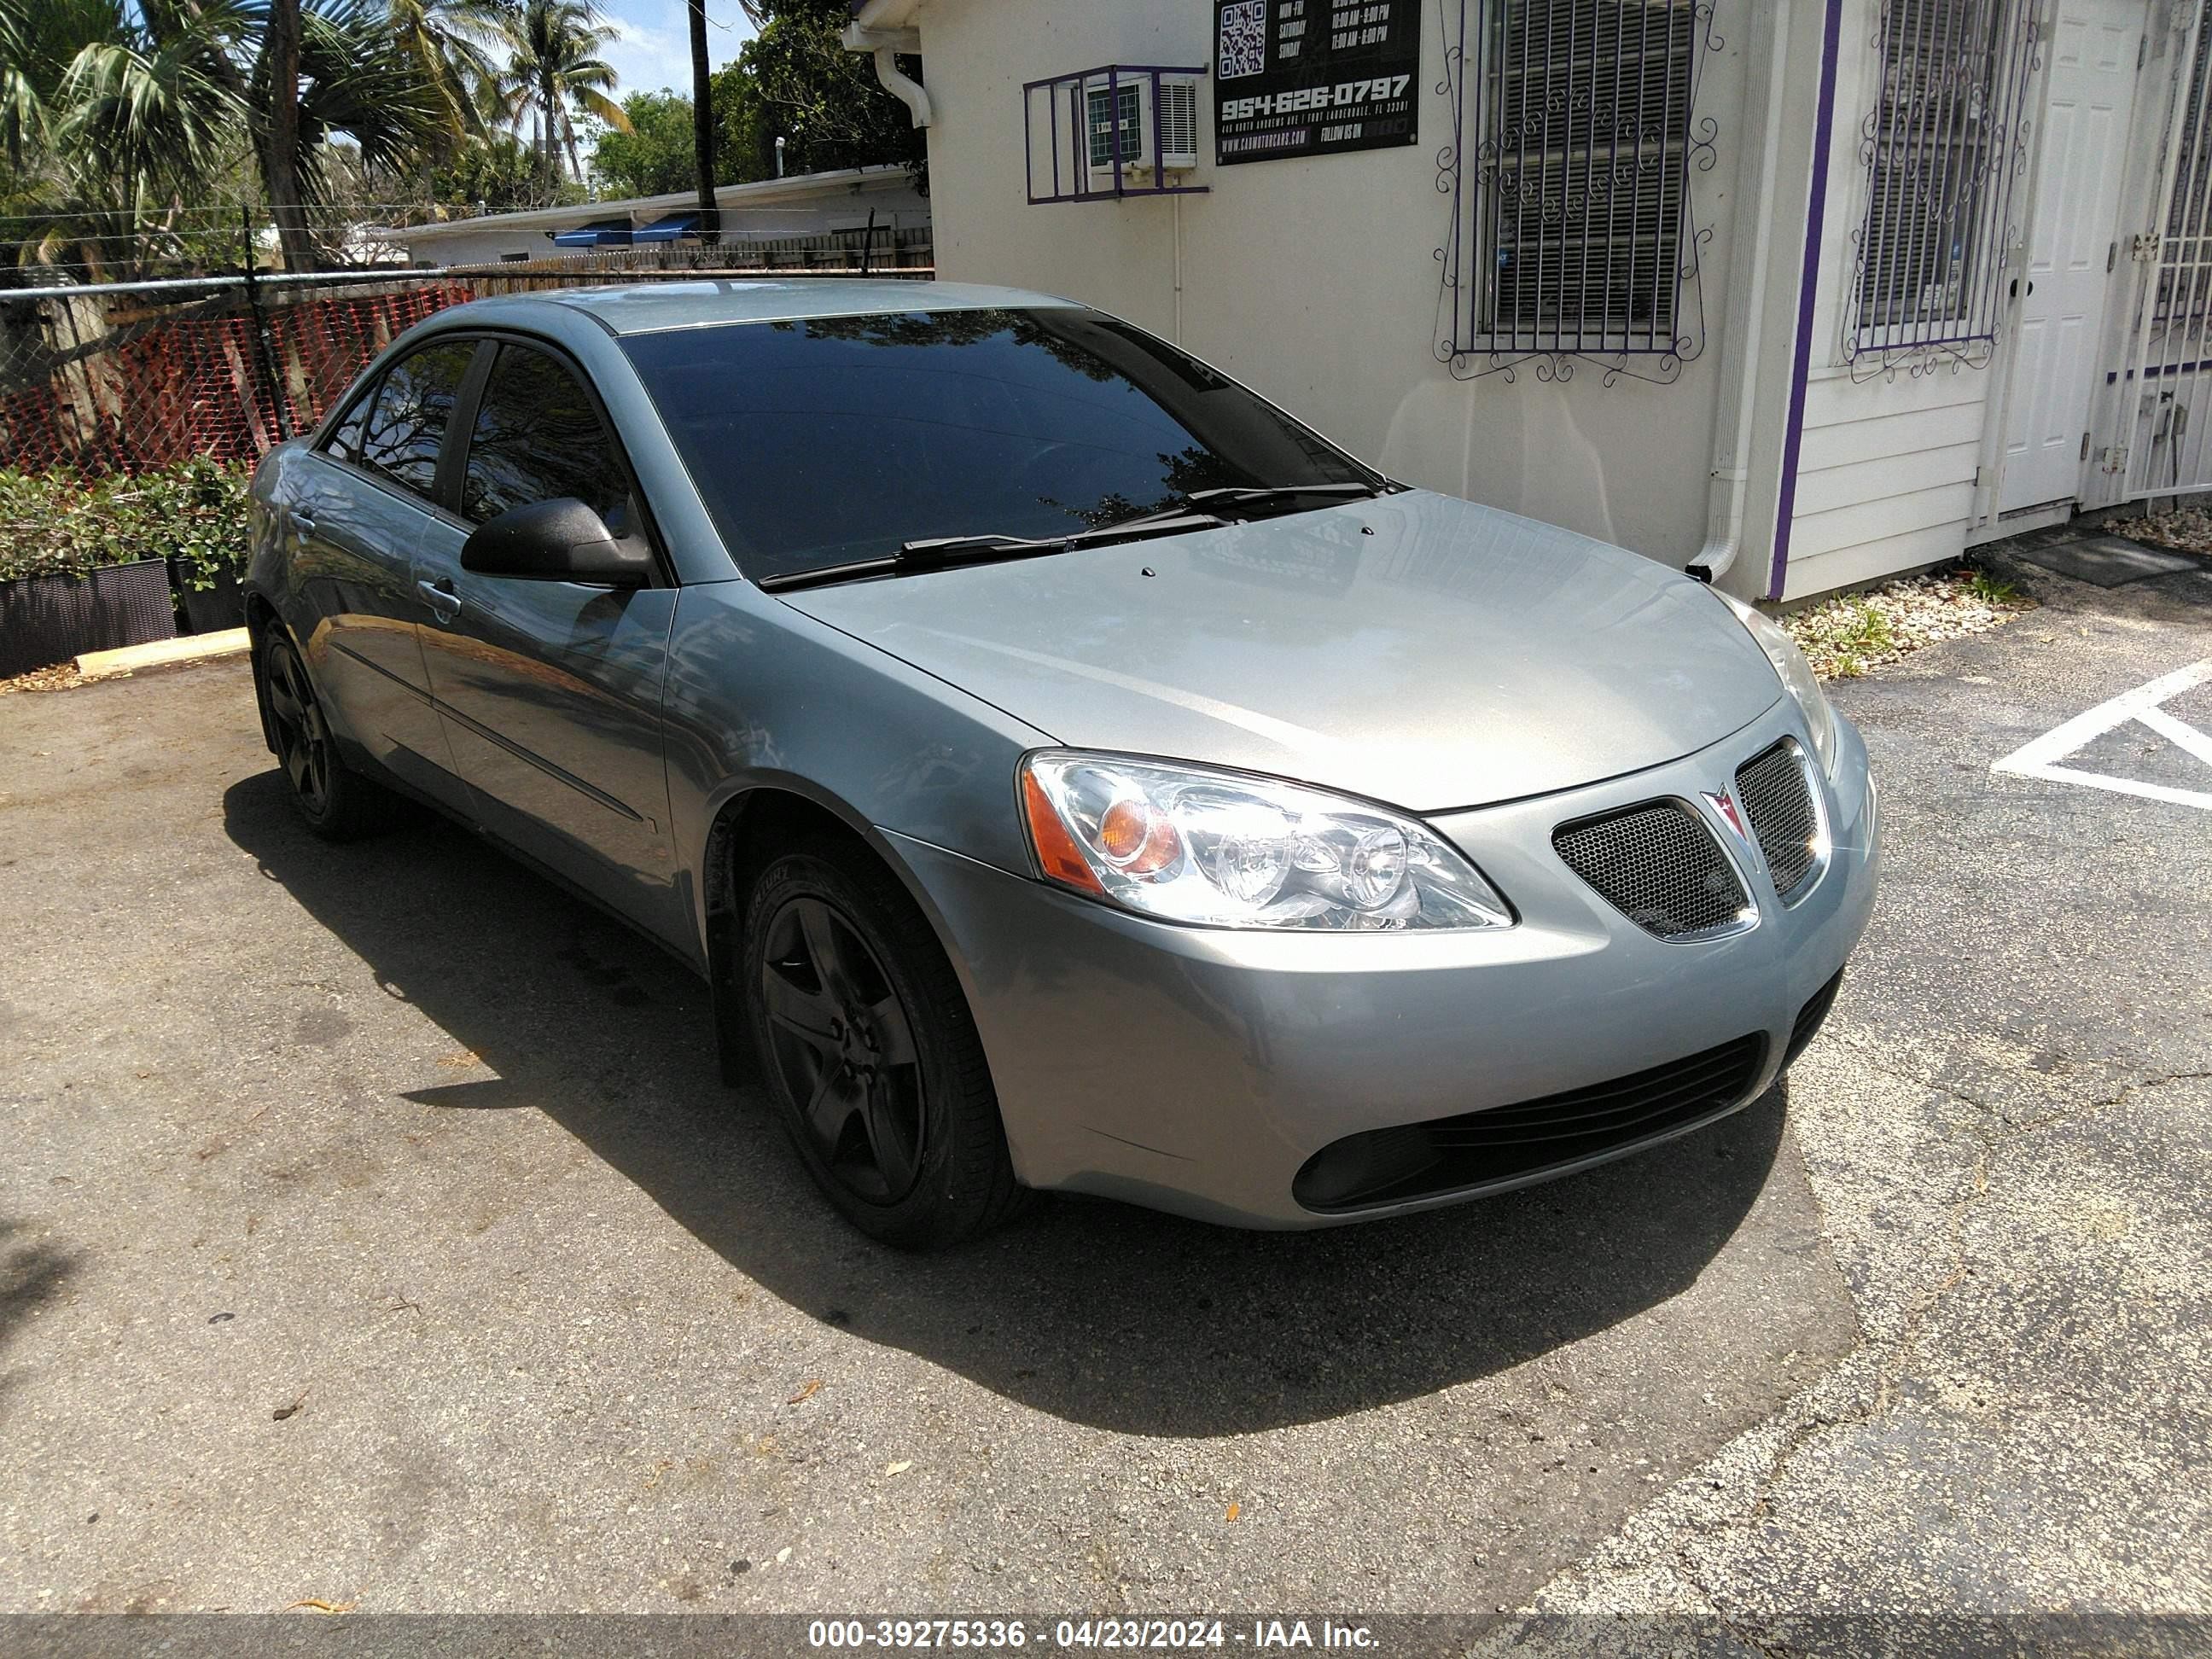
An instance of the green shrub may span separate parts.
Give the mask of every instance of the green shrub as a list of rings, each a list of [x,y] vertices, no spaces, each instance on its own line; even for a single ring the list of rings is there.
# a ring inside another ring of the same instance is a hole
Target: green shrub
[[[0,580],[52,574],[82,574],[96,568],[152,558],[172,560],[178,578],[186,587],[212,588],[220,574],[241,572],[246,557],[246,489],[251,467],[198,457],[169,468],[131,476],[86,477],[65,470],[36,474],[0,470]]]
[[[1966,575],[1966,590],[1976,599],[1996,608],[2023,608],[2026,596],[2016,585],[1981,568],[1970,568]]]

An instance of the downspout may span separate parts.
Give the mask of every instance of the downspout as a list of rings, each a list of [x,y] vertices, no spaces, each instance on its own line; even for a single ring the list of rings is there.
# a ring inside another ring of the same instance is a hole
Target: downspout
[[[897,69],[895,54],[919,55],[921,47],[919,31],[913,28],[886,29],[869,27],[857,20],[844,28],[840,42],[848,51],[871,52],[877,78],[883,88],[899,99],[909,110],[913,128],[928,128],[934,117],[926,88]]]
[[[1170,197],[1172,221],[1173,264],[1173,330],[1170,341],[1178,346],[1182,345],[1183,325],[1183,239],[1181,216],[1181,198],[1179,194]]]
[[[1844,0],[1826,0],[1821,75],[1818,99],[1808,216],[1790,404],[1784,444],[1780,493],[1766,598],[1779,600],[1784,592],[1791,538],[1814,326],[1814,307],[1823,255],[1823,240]]]
[[[1749,265],[1732,276],[1723,356],[1723,397],[1710,473],[1708,536],[1687,567],[1687,574],[1716,583],[1733,568],[1741,549],[1750,480],[1747,453],[1753,440],[1762,354],[1763,325],[1774,229],[1775,187],[1778,165],[1777,136],[1783,124],[1788,55],[1790,0],[1776,0],[1774,4],[1751,8],[1753,29],[1767,31],[1767,95],[1756,125],[1746,128],[1737,201],[1754,211],[1756,222]],[[1756,33],[1749,58],[1756,62]],[[1735,407],[1727,405],[1732,390]]]

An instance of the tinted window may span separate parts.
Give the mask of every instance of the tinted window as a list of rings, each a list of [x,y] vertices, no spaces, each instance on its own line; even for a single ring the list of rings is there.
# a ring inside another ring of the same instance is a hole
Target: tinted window
[[[1177,505],[1189,490],[1213,487],[1374,481],[1372,475],[1272,407],[1164,343],[1117,321],[1073,308],[899,314],[729,325],[633,336],[623,341],[720,532],[750,575],[809,570],[890,552],[908,539],[986,532],[1046,537]]]
[[[329,453],[350,461],[360,461],[362,435],[374,395],[373,392],[356,401],[334,429],[326,448]]]
[[[433,493],[438,454],[460,386],[476,349],[475,341],[428,345],[394,364],[371,399],[359,432],[357,450],[346,455],[428,498]],[[335,453],[347,432],[342,428],[331,447]]]
[[[629,486],[614,446],[582,385],[567,367],[541,350],[502,344],[478,406],[462,486],[462,512],[479,523],[513,507],[563,495],[579,498],[599,512],[618,536],[629,533]]]

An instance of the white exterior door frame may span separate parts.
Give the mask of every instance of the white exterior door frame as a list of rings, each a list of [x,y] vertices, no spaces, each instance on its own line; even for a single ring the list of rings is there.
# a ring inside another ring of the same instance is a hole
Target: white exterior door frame
[[[2127,215],[2124,210],[2146,31],[2154,21],[2149,0],[2054,0],[2039,21],[2043,70],[2034,92],[2037,154],[2025,237],[2007,264],[2012,305],[2004,368],[1990,421],[1996,489],[1984,502],[1998,515],[2071,507],[2088,489],[2095,410],[2108,360],[2109,321],[2128,298]]]

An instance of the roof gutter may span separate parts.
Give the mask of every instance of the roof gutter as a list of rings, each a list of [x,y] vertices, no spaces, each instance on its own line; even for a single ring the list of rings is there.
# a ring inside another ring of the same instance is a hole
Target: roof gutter
[[[922,85],[897,70],[894,54],[920,55],[920,31],[911,27],[885,27],[895,21],[902,24],[915,9],[914,0],[870,0],[856,8],[853,20],[843,31],[840,41],[848,51],[872,53],[877,79],[882,87],[908,106],[915,129],[930,127],[934,117],[928,95]]]

